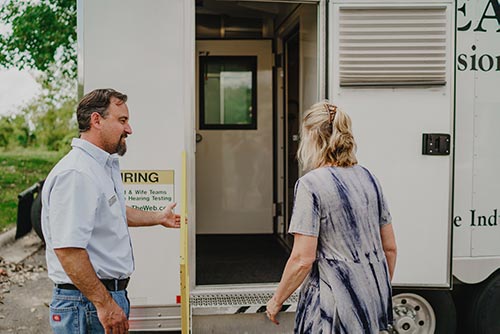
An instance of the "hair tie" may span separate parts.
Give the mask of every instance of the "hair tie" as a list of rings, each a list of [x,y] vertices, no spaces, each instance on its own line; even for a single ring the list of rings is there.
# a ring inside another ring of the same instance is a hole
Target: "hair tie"
[[[334,118],[337,110],[337,106],[331,104],[325,103],[324,106],[326,111],[329,115],[329,123],[332,124]]]

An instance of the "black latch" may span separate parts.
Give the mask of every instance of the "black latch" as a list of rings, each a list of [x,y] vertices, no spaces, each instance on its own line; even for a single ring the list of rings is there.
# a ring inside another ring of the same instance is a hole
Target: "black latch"
[[[450,146],[451,138],[449,134],[423,134],[423,138],[422,153],[424,155],[450,155]]]

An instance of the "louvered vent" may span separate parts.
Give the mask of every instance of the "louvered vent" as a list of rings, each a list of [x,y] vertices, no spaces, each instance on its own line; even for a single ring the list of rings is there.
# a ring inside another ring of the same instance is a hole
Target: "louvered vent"
[[[344,8],[340,7],[339,24],[340,37],[339,42],[339,73],[341,86],[360,86],[383,85],[391,86],[408,85],[446,85],[446,72],[447,62],[446,57],[447,37],[446,7],[378,8]]]

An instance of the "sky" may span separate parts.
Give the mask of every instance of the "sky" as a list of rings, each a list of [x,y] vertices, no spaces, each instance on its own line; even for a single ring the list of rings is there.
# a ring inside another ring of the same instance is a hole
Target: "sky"
[[[27,103],[30,99],[36,95],[39,90],[39,85],[29,73],[28,71],[20,71],[16,69],[10,69],[8,70],[0,69],[0,117],[14,113],[19,110],[19,107]],[[4,33],[9,31],[10,27],[0,21],[0,33]],[[0,0],[0,7],[6,1]]]
[[[19,110],[20,106],[24,105],[39,92],[40,88],[38,83],[34,79],[28,71],[21,71],[14,69],[7,70],[0,70],[0,117],[14,113]]]

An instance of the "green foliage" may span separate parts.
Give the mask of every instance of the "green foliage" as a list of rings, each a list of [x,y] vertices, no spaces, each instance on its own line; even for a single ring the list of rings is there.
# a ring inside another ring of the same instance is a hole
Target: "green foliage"
[[[76,0],[0,0],[0,21],[5,28],[0,35],[0,68],[30,69],[35,71],[42,89],[41,93],[14,115],[0,117],[0,202],[0,232],[5,226],[16,223],[17,211],[17,194],[46,177],[51,168],[70,148],[70,139],[78,135],[74,116],[77,92],[76,85],[77,70],[76,53]]]
[[[40,147],[53,151],[61,150],[68,146],[70,138],[77,135],[76,124],[73,117],[77,94],[76,81],[77,68],[76,63],[76,0],[5,0],[0,10],[0,21],[8,27],[5,33],[0,34],[0,67],[37,70],[37,80],[41,86],[41,93],[14,115],[0,117],[0,147],[7,149],[14,149],[20,147]]]
[[[0,147],[8,148],[10,147],[10,143],[14,129],[11,123],[11,119],[8,117],[4,117],[0,118]]]
[[[252,120],[250,111],[250,107],[252,104],[252,89],[244,86],[238,87],[229,87],[225,89],[225,107],[226,109],[224,114],[225,118],[224,120],[225,124],[251,124]]]
[[[56,89],[52,87],[35,98],[18,113],[11,116],[0,117],[0,146],[4,151],[19,148],[40,148],[55,151],[65,150],[69,147],[71,139],[78,136],[77,126],[75,116],[76,102],[76,98],[69,96],[62,96],[54,97],[54,92]]]
[[[14,67],[21,69],[36,69],[44,73],[46,81],[51,81],[53,76],[57,74],[69,78],[75,79],[77,74],[76,57],[76,0],[52,0],[30,1],[7,0],[0,10],[0,21],[11,28],[0,36],[0,65],[7,68]]]
[[[26,116],[22,114],[18,114],[13,116],[7,116],[0,118],[0,147],[8,149],[19,147],[27,147],[34,142],[34,134],[30,131]]]
[[[3,196],[0,196],[0,232],[7,227],[16,223],[17,215],[17,204],[18,202],[17,195],[21,192],[37,182],[44,179],[55,164],[66,152],[50,152],[39,150],[16,150],[7,152],[0,150],[0,192]]]
[[[66,149],[70,144],[71,139],[78,136],[78,132],[76,127],[75,112],[76,100],[72,99],[64,101],[62,105],[58,107],[49,101],[44,101],[42,98],[41,101],[29,107],[33,109],[31,120],[34,125],[34,131],[36,138],[37,145],[44,147],[51,151],[58,151]]]

